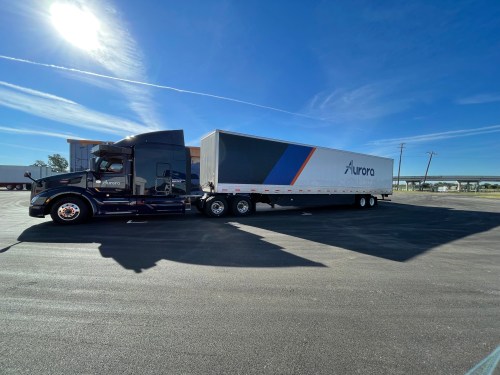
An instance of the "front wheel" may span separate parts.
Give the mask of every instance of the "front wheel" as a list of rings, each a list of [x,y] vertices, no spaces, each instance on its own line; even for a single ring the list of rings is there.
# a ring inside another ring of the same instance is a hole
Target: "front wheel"
[[[59,224],[78,224],[84,221],[88,217],[89,213],[87,206],[83,200],[77,197],[63,197],[54,204],[51,209],[50,214],[53,221]]]
[[[227,201],[224,197],[212,196],[207,199],[204,206],[204,210],[207,215],[211,217],[221,217],[225,215],[227,213],[228,209],[228,205]]]

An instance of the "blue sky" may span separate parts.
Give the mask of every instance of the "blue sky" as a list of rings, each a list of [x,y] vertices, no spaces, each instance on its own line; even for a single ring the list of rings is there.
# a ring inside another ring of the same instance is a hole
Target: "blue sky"
[[[158,129],[184,129],[187,143],[197,145],[201,136],[216,128],[321,146],[350,150],[395,158],[396,172],[400,143],[405,142],[402,167],[402,175],[424,174],[428,159],[428,150],[436,152],[429,174],[469,174],[500,175],[500,2],[496,1],[258,1],[124,1],[7,0],[2,3],[0,25],[0,164],[27,165],[52,153],[68,154],[67,137],[116,141],[127,135]],[[75,9],[89,19],[78,31],[91,45],[78,45],[61,30],[60,9]],[[112,80],[108,76],[136,82]]]

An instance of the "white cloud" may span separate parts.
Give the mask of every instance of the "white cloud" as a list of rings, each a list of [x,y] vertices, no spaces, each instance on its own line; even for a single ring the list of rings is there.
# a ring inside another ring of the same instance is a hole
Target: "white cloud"
[[[0,85],[14,89],[31,95],[38,96],[42,98],[59,101],[66,103],[72,104],[76,104],[75,102],[61,97],[46,93],[16,85],[4,81],[0,81]]]
[[[312,116],[337,123],[346,122],[352,122],[362,120],[371,120],[384,117],[388,115],[406,110],[412,101],[401,96],[395,97],[394,93],[398,85],[398,83],[382,82],[363,85],[352,89],[342,88],[320,92],[310,99],[305,111]]]
[[[41,130],[31,129],[25,129],[15,128],[0,126],[0,132],[16,134],[35,135],[47,136],[52,137],[67,139],[83,139],[83,138],[76,136],[72,134],[64,133],[59,133]]]
[[[143,56],[138,45],[128,30],[126,25],[120,18],[119,12],[114,8],[110,2],[99,0],[76,0],[74,3],[83,9],[89,11],[96,16],[100,23],[99,38],[100,49],[88,52],[99,64],[114,75],[132,80],[145,81],[147,77]],[[154,102],[151,93],[147,87],[140,87],[119,81],[117,84],[129,102],[129,106],[138,116],[141,121],[153,130],[159,130],[162,126],[157,116]]]
[[[495,125],[484,127],[456,130],[443,132],[431,133],[426,134],[407,137],[384,139],[376,140],[368,142],[368,145],[373,145],[377,146],[382,145],[396,145],[402,143],[423,143],[446,139],[479,135],[484,134],[495,133],[500,132],[500,125]]]
[[[111,0],[24,0],[22,1],[15,1],[9,4],[9,10],[17,17],[31,17],[35,25],[48,28],[41,33],[53,29],[53,39],[60,38],[59,48],[66,43],[52,24],[50,10],[51,6],[57,3],[68,3],[76,6],[83,10],[87,10],[97,18],[99,23],[99,44],[101,48],[97,50],[84,52],[104,70],[112,75],[138,81],[147,81],[147,75],[144,58],[139,45],[133,37],[129,27],[123,19]],[[164,127],[163,121],[159,120],[155,104],[150,89],[144,86],[138,88],[124,82],[117,81],[108,86],[98,80],[87,81],[101,88],[117,90],[125,97],[129,107],[136,116],[138,121],[143,123],[152,130],[159,130]],[[40,35],[34,27],[32,37],[37,39]],[[71,50],[72,46],[66,44],[67,49]],[[39,24],[40,20],[45,20],[45,24]],[[72,78],[77,77],[73,73]]]
[[[73,72],[92,77],[101,78],[118,82],[167,90],[171,90],[180,93],[188,94],[212,98],[213,99],[223,100],[264,109],[283,113],[295,116],[307,118],[319,121],[325,121],[324,119],[315,117],[301,113],[296,112],[292,112],[278,108],[250,102],[234,98],[227,97],[201,92],[186,90],[169,86],[162,85],[112,76],[92,72],[88,71],[51,64],[44,63],[2,55],[0,55],[0,59],[18,62],[60,70],[68,72]],[[132,103],[139,108],[142,106],[141,102]],[[144,110],[147,107],[143,107]]]
[[[500,94],[479,94],[481,95],[470,96],[472,97],[463,98],[458,100],[457,103],[462,105],[479,104],[485,103],[500,102]]]
[[[83,129],[87,129],[104,133],[108,133],[122,135],[126,135],[142,133],[155,130],[151,128],[125,119],[93,110],[72,101],[47,93],[11,84],[0,83],[0,105],[27,113],[32,115],[70,125]]]
[[[46,152],[50,154],[58,153],[62,155],[67,155],[68,153],[67,151],[63,152],[52,149],[47,149],[34,147],[16,144],[6,143],[0,142],[0,145],[5,147],[14,148],[18,148],[27,150],[36,151]]]

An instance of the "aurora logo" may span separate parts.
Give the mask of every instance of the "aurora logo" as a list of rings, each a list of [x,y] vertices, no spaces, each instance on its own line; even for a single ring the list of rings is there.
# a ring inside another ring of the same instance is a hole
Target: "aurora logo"
[[[349,165],[346,166],[345,175],[350,170],[352,175],[374,176],[375,172],[373,168],[361,167],[355,167],[352,159],[349,164]]]

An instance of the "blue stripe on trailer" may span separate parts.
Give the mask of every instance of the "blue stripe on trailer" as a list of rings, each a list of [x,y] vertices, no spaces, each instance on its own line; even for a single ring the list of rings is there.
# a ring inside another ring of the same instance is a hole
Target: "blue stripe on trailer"
[[[292,181],[295,177],[309,155],[311,153],[312,147],[293,145],[289,145],[266,178],[263,184],[276,185],[290,185]]]

